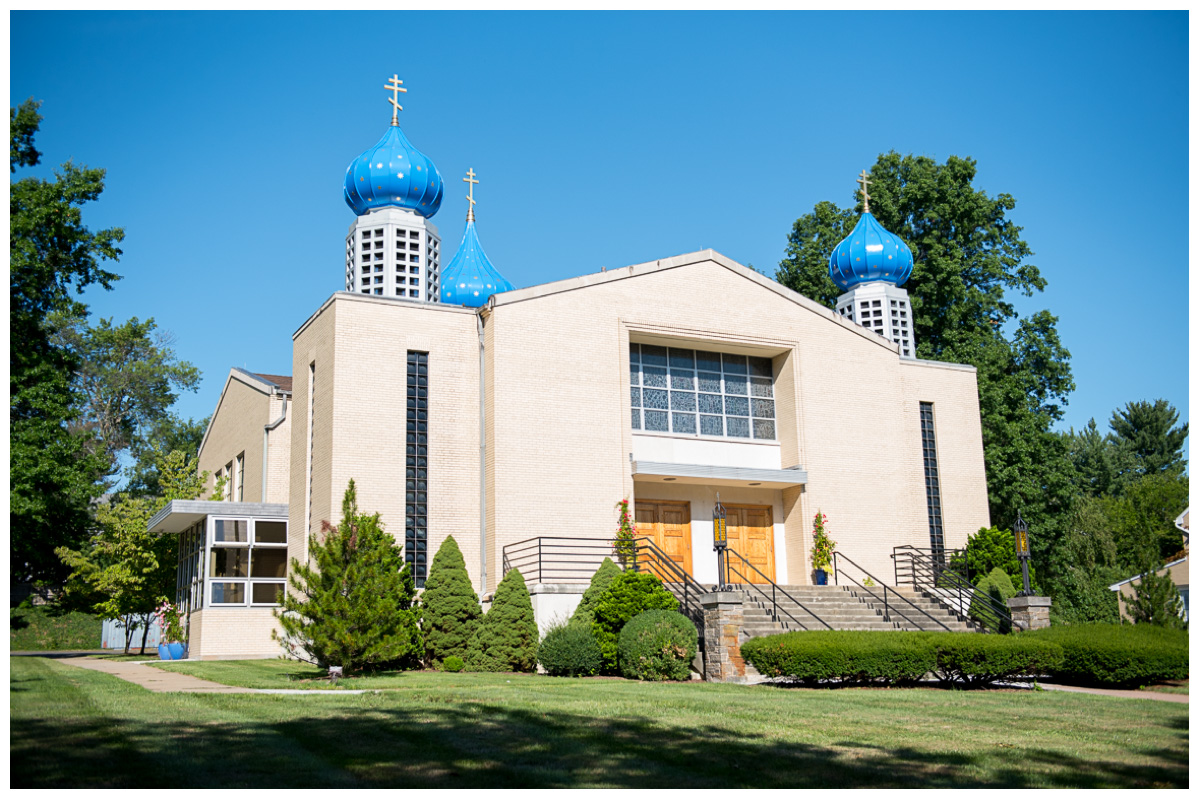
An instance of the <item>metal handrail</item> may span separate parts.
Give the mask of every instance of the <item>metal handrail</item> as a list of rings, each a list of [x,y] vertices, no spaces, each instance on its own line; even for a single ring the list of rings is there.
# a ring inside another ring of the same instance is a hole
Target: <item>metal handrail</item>
[[[777,595],[781,594],[790,600],[823,625],[826,629],[833,630],[833,628],[810,609],[780,587],[744,557],[731,548],[726,547],[726,569],[735,573],[745,580],[745,585],[752,587],[766,598],[768,594],[761,588],[761,584],[756,584],[745,575],[731,565],[729,555],[735,556],[763,579],[762,583],[769,584],[772,588],[770,597],[772,609],[772,618],[778,623],[780,611],[803,630],[809,630],[808,626],[801,622],[785,609],[780,608]]]
[[[843,561],[848,562],[883,589],[884,620],[890,622],[891,609],[888,599],[888,586],[852,559],[834,550],[832,562],[835,584],[839,573],[845,576],[876,600],[880,599],[878,595],[868,587],[858,581],[848,573],[838,567],[839,555]],[[950,627],[922,609],[910,600],[892,589],[892,594],[912,608],[949,632]],[[920,630],[921,626],[901,611],[897,609],[895,613]]]
[[[521,572],[527,583],[559,582],[564,583],[588,583],[604,557],[615,557],[612,539],[605,538],[544,537],[535,537],[506,545],[501,553],[504,574],[515,568]]]
[[[703,610],[699,603],[699,597],[709,591],[681,567],[650,538],[642,537],[634,540],[633,571],[640,572],[643,554],[649,555],[648,561],[654,566],[678,579],[670,582],[682,584],[681,606],[696,625],[700,636],[703,637]]]
[[[920,548],[904,545],[893,548],[893,557],[898,583],[900,583],[901,561],[907,561],[906,577],[913,586],[946,601],[946,594],[957,595],[956,612],[998,632],[1014,630],[1010,611],[989,595],[981,592],[963,575],[949,566],[923,554]]]

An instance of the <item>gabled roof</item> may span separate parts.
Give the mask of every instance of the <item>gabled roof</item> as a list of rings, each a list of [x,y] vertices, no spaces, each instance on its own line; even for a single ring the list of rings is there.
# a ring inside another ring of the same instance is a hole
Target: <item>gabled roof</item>
[[[235,378],[240,382],[258,390],[268,395],[283,393],[290,396],[292,392],[292,377],[253,373],[240,368],[232,367],[223,387],[213,414],[211,415],[199,448],[197,452],[202,452],[213,424],[218,414],[230,384]]]
[[[1122,586],[1129,584],[1144,577],[1147,573],[1142,573],[1108,586],[1109,590],[1116,591]],[[1155,573],[1162,572],[1169,569],[1174,566],[1188,561],[1188,556],[1182,558],[1168,563],[1161,568],[1155,571]]]

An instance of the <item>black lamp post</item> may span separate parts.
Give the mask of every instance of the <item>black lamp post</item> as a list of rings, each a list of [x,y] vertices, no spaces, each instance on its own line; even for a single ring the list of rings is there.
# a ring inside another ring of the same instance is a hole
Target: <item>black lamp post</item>
[[[718,492],[717,502],[713,510],[713,526],[714,550],[717,554],[718,562],[718,591],[725,590],[728,584],[726,570],[727,526],[726,510],[720,502]]]
[[[1023,587],[1017,596],[1032,596],[1033,594],[1030,584],[1028,565],[1030,554],[1028,539],[1028,526],[1018,511],[1018,517],[1013,527],[1015,540],[1016,555],[1021,564]]]

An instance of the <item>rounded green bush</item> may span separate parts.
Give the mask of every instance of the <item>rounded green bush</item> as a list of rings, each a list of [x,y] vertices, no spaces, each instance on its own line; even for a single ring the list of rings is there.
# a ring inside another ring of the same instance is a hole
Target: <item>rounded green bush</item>
[[[618,661],[624,677],[645,680],[687,680],[690,673],[690,666],[697,653],[698,634],[695,625],[686,617],[676,611],[664,610],[650,610],[637,615],[625,625],[619,634],[618,647]]]
[[[538,648],[537,657],[538,662],[549,675],[570,677],[589,676],[598,674],[603,664],[602,654],[589,625],[571,623],[557,626],[549,630]]]
[[[616,674],[618,666],[618,635],[627,622],[647,610],[661,609],[674,611],[678,609],[678,600],[664,588],[660,579],[653,575],[644,573],[623,572],[613,580],[597,602],[593,612],[592,630],[604,658],[604,670],[611,674]]]
[[[458,656],[450,656],[442,661],[442,667],[444,671],[454,673],[462,671],[464,667],[463,659]]]
[[[1188,679],[1189,675],[1189,641],[1187,632],[1148,625],[1085,624],[1053,627],[1019,634],[1017,638],[1042,641],[1060,646],[1064,654],[1061,664],[1050,672],[1051,680],[1070,684],[1112,687],[1137,687],[1164,681]]]
[[[971,617],[991,627],[991,620],[995,617],[990,607],[978,595],[989,595],[995,603],[1002,608],[1007,609],[1007,601],[1016,595],[1016,590],[1009,576],[1002,569],[996,567],[976,585],[977,594],[972,600],[969,611]],[[1007,620],[1001,619],[998,632],[1006,634],[1011,631],[1011,626]]]

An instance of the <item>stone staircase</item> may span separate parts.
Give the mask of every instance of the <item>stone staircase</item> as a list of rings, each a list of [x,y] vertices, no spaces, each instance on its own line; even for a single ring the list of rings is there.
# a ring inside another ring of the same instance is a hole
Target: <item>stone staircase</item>
[[[888,587],[890,618],[885,620],[882,587],[871,587],[880,600],[871,596],[866,589],[842,586],[780,585],[797,603],[777,592],[779,610],[778,619],[772,619],[771,586],[762,586],[766,596],[755,589],[742,590],[745,599],[742,640],[790,631],[827,629],[814,615],[836,630],[972,631],[974,626],[938,600],[912,587]],[[908,600],[913,606],[894,597],[893,592]]]

